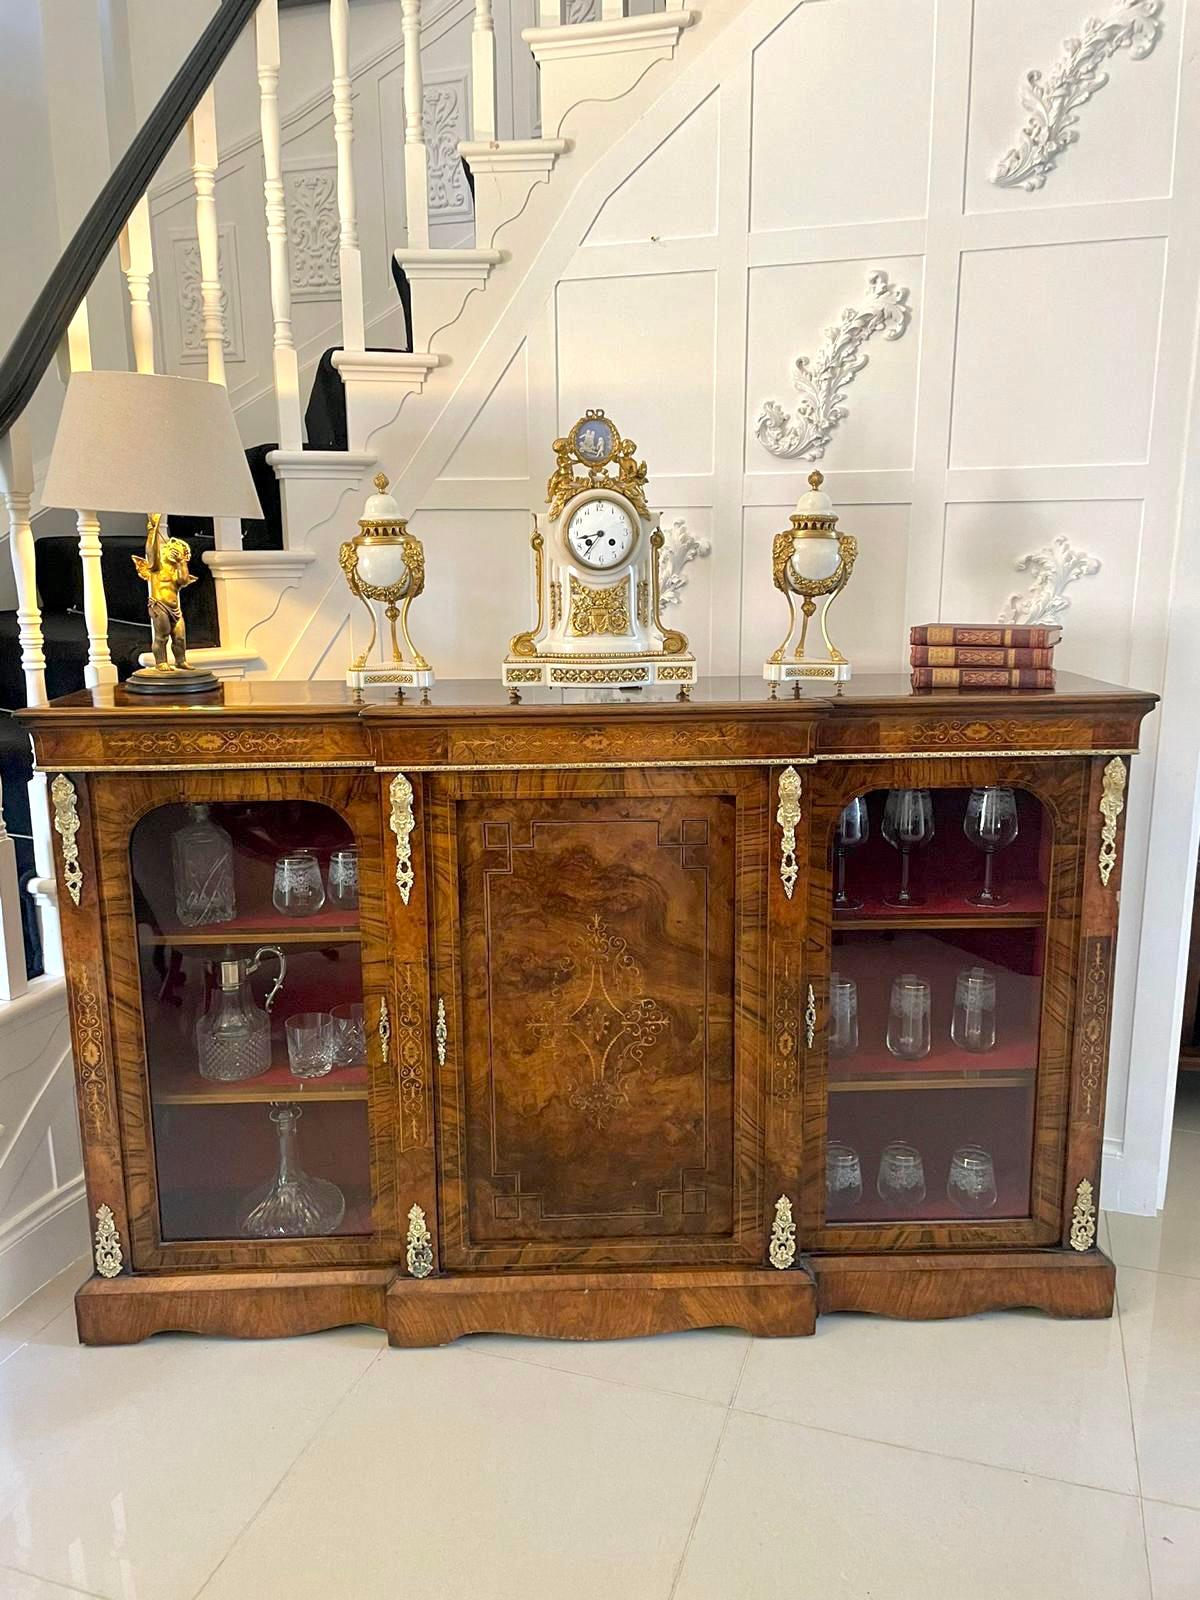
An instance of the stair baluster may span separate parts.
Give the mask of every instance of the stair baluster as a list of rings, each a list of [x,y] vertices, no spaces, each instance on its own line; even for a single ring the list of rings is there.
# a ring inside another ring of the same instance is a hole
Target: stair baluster
[[[148,195],[143,195],[134,208],[120,236],[119,249],[121,269],[126,279],[130,304],[130,321],[135,370],[141,373],[155,372],[153,323],[150,301],[150,281],[153,271],[153,255]]]
[[[623,18],[626,13],[624,0],[601,0],[601,20],[607,20]]]
[[[544,27],[559,26],[562,22],[562,0],[538,0],[538,25]]]
[[[10,553],[16,589],[18,637],[27,706],[46,701],[45,669],[46,665],[40,607],[37,594],[34,543],[30,512],[34,480],[31,441],[28,419],[22,416],[0,441],[0,486],[7,509]]]
[[[472,123],[474,141],[491,142],[497,139],[496,94],[496,63],[494,21],[492,0],[476,0],[471,45],[472,81]]]
[[[281,159],[281,137],[278,92],[280,60],[278,0],[261,0],[255,15],[258,79],[260,91],[260,122],[263,146],[264,188],[273,324],[273,369],[280,449],[300,451],[302,438],[298,364],[292,329],[287,227]]]
[[[77,525],[82,573],[83,609],[88,641],[88,661],[84,670],[85,684],[90,687],[116,683],[118,675],[109,650],[107,605],[102,576],[100,530],[99,519],[93,510],[77,509]],[[68,328],[67,353],[70,372],[92,370],[91,347],[86,298],[81,303]]]
[[[404,151],[407,242],[408,249],[426,249],[430,246],[428,195],[428,163],[423,120],[423,78],[421,58],[421,0],[401,0],[404,56],[405,147]]]
[[[343,348],[350,352],[362,352],[366,346],[361,257],[358,239],[353,158],[352,82],[350,73],[348,0],[331,0],[329,13],[333,69],[331,84],[333,101],[334,131],[337,156],[337,194],[339,217],[339,266]]]
[[[216,178],[218,166],[218,144],[214,87],[209,86],[189,120],[189,150],[195,200],[203,336],[206,348],[208,381],[227,387],[224,350],[225,333],[220,276],[219,228],[216,201]],[[236,518],[213,518],[214,546],[220,550],[240,550],[242,546],[242,523]]]

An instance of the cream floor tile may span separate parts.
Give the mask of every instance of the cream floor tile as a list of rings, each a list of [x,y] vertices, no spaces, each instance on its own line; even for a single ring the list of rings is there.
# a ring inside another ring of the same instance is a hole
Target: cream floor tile
[[[72,1305],[74,1293],[90,1274],[92,1264],[85,1256],[67,1268],[31,1296],[0,1322],[0,1363],[5,1360],[53,1321],[67,1308]]]
[[[845,1314],[820,1318],[815,1337],[803,1341],[763,1340],[753,1344],[734,1403],[737,1408],[829,1430],[1125,1493],[1137,1493],[1136,1465],[1121,1342],[1116,1320],[1064,1322],[1031,1312],[1005,1312],[963,1319],[921,1323]]]
[[[714,1329],[626,1340],[591,1342],[532,1339],[480,1334],[462,1342],[479,1352],[618,1383],[692,1396],[728,1405],[732,1398],[751,1341],[748,1336],[731,1329]]]
[[[1152,1585],[1153,1600],[1195,1600],[1200,1593],[1200,1511],[1145,1500],[1143,1507]]]
[[[1110,1213],[1111,1254],[1116,1264],[1200,1278],[1200,1133],[1176,1130],[1172,1140],[1171,1159],[1165,1208],[1158,1217],[1139,1217]]]
[[[117,1600],[189,1600],[330,1412],[381,1351],[381,1337],[367,1337],[364,1330],[282,1341],[244,1342],[161,1336],[134,1347],[80,1349],[75,1339],[73,1310],[68,1309],[0,1367],[0,1564]]]
[[[7,1568],[0,1568],[0,1595],[5,1600],[95,1600],[94,1593],[54,1583]]]
[[[826,1600],[1073,1600],[1150,1600],[1141,1518],[1137,1499],[812,1430],[734,1412],[729,1424],[673,1600],[793,1600],[814,1595]]]
[[[341,1406],[203,1590],[201,1600],[243,1600],[287,1594],[289,1600],[397,1600],[633,1600],[667,1600],[727,1412],[698,1400],[627,1388],[454,1347],[383,1356]]]
[[[1143,1495],[1152,1498],[1200,1509],[1200,1281],[1121,1267],[1118,1272],[1118,1294]]]

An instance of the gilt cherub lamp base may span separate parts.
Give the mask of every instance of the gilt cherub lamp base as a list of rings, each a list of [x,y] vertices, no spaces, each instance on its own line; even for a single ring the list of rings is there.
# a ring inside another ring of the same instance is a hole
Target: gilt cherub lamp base
[[[838,662],[786,661],[782,662],[768,662],[764,664],[763,675],[765,681],[774,685],[787,684],[801,684],[808,681],[842,683],[850,680],[852,673],[850,662]]]
[[[191,667],[143,667],[135,671],[124,683],[123,688],[130,693],[145,695],[177,696],[211,692],[219,688],[221,682],[210,669]]]

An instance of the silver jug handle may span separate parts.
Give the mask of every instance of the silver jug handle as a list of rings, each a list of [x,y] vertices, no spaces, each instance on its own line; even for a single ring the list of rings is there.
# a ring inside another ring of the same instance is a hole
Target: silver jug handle
[[[279,946],[262,946],[257,949],[251,962],[247,969],[247,977],[255,972],[266,955],[274,956],[279,964],[279,971],[265,1001],[265,1009],[269,1014],[285,980],[287,971],[286,957]]]

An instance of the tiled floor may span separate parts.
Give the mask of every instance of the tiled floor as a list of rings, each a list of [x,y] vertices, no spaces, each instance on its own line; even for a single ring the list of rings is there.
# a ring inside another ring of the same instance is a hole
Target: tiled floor
[[[596,1346],[479,1337],[441,1351],[387,1352],[381,1333],[359,1329],[265,1344],[161,1336],[133,1349],[79,1350],[69,1303],[82,1263],[0,1324],[0,1600],[620,1600],[1200,1600],[1200,1082],[1180,1105],[1167,1210],[1161,1219],[1106,1219],[1119,1274],[1119,1316],[1108,1323],[1061,1323],[1023,1312],[920,1325],[846,1316],[822,1319],[812,1340],[756,1342],[726,1331]]]

